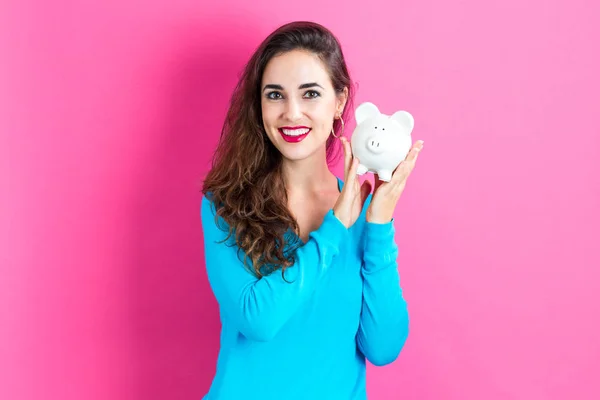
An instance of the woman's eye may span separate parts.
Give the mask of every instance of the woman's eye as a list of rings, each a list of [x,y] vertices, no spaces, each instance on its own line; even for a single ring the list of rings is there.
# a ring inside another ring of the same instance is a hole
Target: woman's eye
[[[313,90],[306,92],[307,97],[312,98],[316,98],[320,96],[320,93],[316,91],[311,91]]]
[[[267,98],[276,100],[277,99],[281,98],[281,94],[278,92],[271,92],[267,94]]]

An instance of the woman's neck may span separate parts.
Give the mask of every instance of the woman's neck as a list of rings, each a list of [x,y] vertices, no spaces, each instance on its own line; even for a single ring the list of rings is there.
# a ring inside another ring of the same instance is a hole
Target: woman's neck
[[[325,154],[321,155],[316,154],[312,157],[302,160],[284,160],[282,166],[283,177],[287,187],[289,194],[306,194],[327,192],[333,189],[337,189],[337,179],[334,174],[330,171],[327,163]]]

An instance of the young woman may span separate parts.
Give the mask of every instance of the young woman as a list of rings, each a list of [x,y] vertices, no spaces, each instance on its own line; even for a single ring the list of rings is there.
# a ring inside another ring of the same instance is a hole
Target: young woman
[[[201,212],[208,280],[219,305],[222,327],[216,375],[206,399],[275,399],[279,400],[366,399],[365,378],[366,359],[377,366],[395,361],[408,335],[408,312],[400,287],[396,261],[398,252],[394,236],[393,211],[422,148],[422,141],[416,142],[406,159],[396,170],[390,183],[376,180],[373,195],[369,181],[360,184],[356,172],[358,164],[343,133],[343,117],[351,113],[352,84],[339,43],[329,30],[315,23],[295,22],[283,26],[267,37],[251,58],[234,92],[211,168],[204,182]],[[340,142],[344,151],[344,181],[335,176],[328,167]]]

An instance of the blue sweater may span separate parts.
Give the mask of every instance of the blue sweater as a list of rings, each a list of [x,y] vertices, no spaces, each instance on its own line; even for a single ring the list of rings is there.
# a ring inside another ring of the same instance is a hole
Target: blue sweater
[[[319,229],[310,233],[308,241],[295,251],[296,263],[286,270],[284,281],[280,269],[259,279],[244,267],[238,256],[232,235],[227,244],[217,243],[228,235],[215,224],[215,207],[206,197],[202,198],[201,216],[204,235],[206,268],[208,279],[219,306],[222,327],[216,373],[205,400],[281,400],[312,399],[345,400],[366,399],[365,359],[378,366],[390,363],[396,359],[408,336],[408,312],[399,281],[397,266],[398,247],[395,242],[393,221],[385,224],[368,223],[365,219],[366,210],[371,200],[370,195],[357,222],[348,230],[329,209]],[[219,218],[219,227],[228,227],[223,219]],[[338,178],[340,191],[344,183]]]

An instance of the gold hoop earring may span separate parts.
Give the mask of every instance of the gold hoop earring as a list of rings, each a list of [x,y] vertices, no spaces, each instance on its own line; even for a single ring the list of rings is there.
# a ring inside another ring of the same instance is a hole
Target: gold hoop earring
[[[342,117],[340,116],[339,118],[341,122],[342,126],[342,131],[340,136],[339,134],[339,136],[335,134],[333,127],[331,132],[332,134],[335,138],[339,138],[339,137],[343,136],[344,130],[344,122]]]

